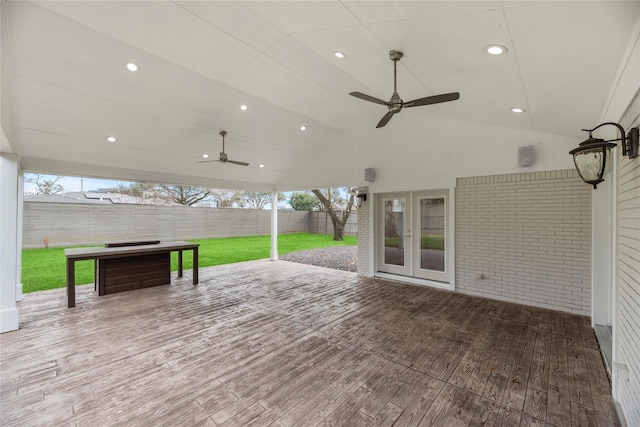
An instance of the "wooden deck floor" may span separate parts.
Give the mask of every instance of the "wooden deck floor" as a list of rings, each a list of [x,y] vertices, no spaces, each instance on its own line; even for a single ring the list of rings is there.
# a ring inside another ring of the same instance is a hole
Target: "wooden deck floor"
[[[344,426],[591,425],[619,425],[601,357],[588,318],[374,279],[357,278],[356,274],[287,262],[259,261],[201,269],[201,284],[193,287],[188,276],[171,285],[99,297],[93,295],[93,286],[78,287],[77,308],[67,309],[64,289],[25,296],[20,306],[21,330],[1,335],[1,424],[9,426],[62,425],[93,426],[121,425],[196,426],[281,426],[340,425]]]

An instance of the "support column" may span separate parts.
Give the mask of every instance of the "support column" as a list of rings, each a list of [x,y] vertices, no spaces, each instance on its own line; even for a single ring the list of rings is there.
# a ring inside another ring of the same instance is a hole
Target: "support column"
[[[18,274],[17,270],[19,253],[18,242],[18,197],[19,176],[18,155],[0,152],[0,203],[1,207],[0,212],[0,333],[15,330],[19,328],[18,311],[16,304],[16,287],[18,283]]]
[[[17,251],[17,265],[16,269],[17,273],[16,288],[16,301],[22,301],[23,297],[23,289],[21,271],[22,273],[22,257],[21,257],[23,237],[23,211],[24,203],[23,205],[24,195],[24,172],[19,168],[18,179],[18,186],[17,190],[18,194],[17,219],[17,243],[16,247]]]
[[[278,192],[272,192],[271,209],[271,243],[270,260],[274,261],[278,260],[278,246],[277,242],[278,238]]]

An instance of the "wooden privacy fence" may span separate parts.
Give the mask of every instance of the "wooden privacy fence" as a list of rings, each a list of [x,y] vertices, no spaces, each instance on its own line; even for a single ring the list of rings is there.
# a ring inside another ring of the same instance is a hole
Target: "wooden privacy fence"
[[[122,205],[40,202],[24,202],[23,217],[23,248],[43,247],[46,237],[49,246],[63,246],[93,244],[99,244],[109,241],[134,240],[180,240],[260,235],[270,234],[271,211],[250,209],[225,209],[178,206]],[[307,232],[321,234],[333,234],[332,224],[325,212],[315,212],[284,210],[278,210],[278,233]],[[349,223],[345,230],[345,235],[356,235],[357,213],[352,211]]]
[[[333,235],[333,224],[329,215],[323,211],[311,211],[309,214],[309,232],[317,234],[322,234]],[[357,236],[357,218],[358,216],[357,211],[353,210],[350,215],[344,229],[344,235],[349,236]],[[339,215],[344,214],[341,211]]]

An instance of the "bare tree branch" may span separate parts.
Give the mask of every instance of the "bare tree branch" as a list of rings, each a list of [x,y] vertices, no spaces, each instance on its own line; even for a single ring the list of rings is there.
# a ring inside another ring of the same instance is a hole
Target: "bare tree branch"
[[[237,191],[221,189],[212,189],[211,192],[212,197],[216,202],[216,207],[221,208],[231,208],[241,200],[241,193]]]
[[[176,203],[188,206],[191,206],[199,202],[207,199],[211,194],[211,189],[198,187],[180,186],[161,184],[160,186],[167,197],[167,198]]]
[[[46,179],[47,175],[37,174],[35,182],[36,186],[36,193],[39,194],[47,194],[45,195],[58,194],[64,192],[64,189],[62,185],[58,184],[58,182],[62,177],[61,175],[51,179]]]

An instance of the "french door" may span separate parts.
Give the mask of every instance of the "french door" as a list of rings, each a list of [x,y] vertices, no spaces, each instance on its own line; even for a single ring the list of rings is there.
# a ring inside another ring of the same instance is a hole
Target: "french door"
[[[402,275],[410,276],[412,271],[411,242],[411,225],[410,216],[406,209],[410,207],[410,196],[406,193],[380,195],[378,201],[379,249],[379,271]]]
[[[383,194],[378,196],[377,216],[378,256],[378,271],[393,274],[449,283],[449,273],[447,252],[448,244],[447,239],[448,191],[425,191]]]

